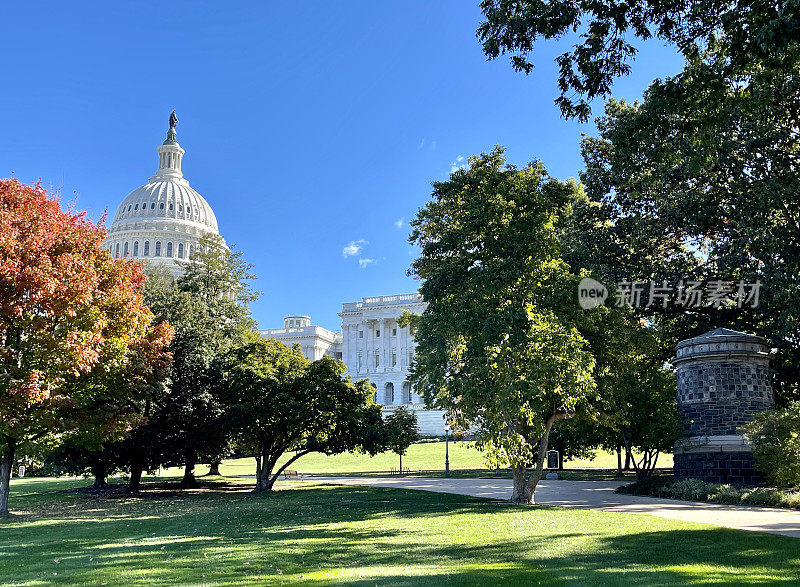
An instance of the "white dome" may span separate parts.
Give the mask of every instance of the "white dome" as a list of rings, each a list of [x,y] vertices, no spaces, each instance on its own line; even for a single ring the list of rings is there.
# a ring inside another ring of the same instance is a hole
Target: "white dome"
[[[128,194],[118,208],[103,245],[116,257],[128,257],[164,265],[176,276],[183,271],[178,261],[187,261],[198,246],[200,239],[207,234],[219,235],[216,217],[207,201],[182,177],[181,164],[184,151],[176,141],[175,125],[178,119],[172,114],[167,138],[159,148],[159,169],[147,183]]]
[[[123,200],[114,217],[112,227],[119,229],[130,224],[145,221],[160,220],[195,225],[200,229],[218,234],[217,220],[209,204],[197,191],[190,187],[189,183],[186,179],[162,178],[154,175],[148,183],[134,190]]]

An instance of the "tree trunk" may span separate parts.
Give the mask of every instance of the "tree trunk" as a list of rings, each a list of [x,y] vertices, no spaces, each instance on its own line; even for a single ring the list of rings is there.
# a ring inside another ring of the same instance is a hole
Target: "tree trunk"
[[[514,479],[511,502],[517,504],[531,504],[535,503],[534,495],[536,486],[541,479],[543,472],[550,432],[554,423],[566,417],[566,414],[554,414],[548,418],[545,424],[545,430],[539,442],[536,468],[531,472],[526,465],[516,465],[513,469]]]
[[[261,455],[255,457],[256,463],[256,486],[255,490],[257,491],[260,490],[259,486],[261,478],[262,462]]]
[[[400,466],[399,473],[401,475],[403,475],[402,458],[402,454],[400,454],[399,457],[399,468]]]
[[[221,476],[220,472],[219,467],[221,463],[219,461],[215,461],[210,464],[208,475],[211,476]]]
[[[184,474],[180,484],[181,488],[192,488],[197,486],[196,478],[194,472],[195,464],[187,462],[184,469]]]
[[[194,473],[195,465],[195,454],[186,454],[184,475],[181,481],[180,486],[183,488],[193,488],[198,486]]]
[[[513,488],[511,502],[517,504],[530,504],[534,503],[534,495],[536,483],[533,482],[533,474],[528,471],[527,467],[521,465],[513,467]]]
[[[99,471],[98,469],[93,472],[94,479],[93,488],[97,489],[105,487],[108,485],[107,481],[107,477],[104,472]]]
[[[281,473],[296,460],[305,455],[310,453],[310,450],[299,451],[291,458],[273,473],[272,472],[275,467],[278,457],[262,466],[261,473],[257,480],[256,491],[272,491],[274,484],[278,479]]]
[[[138,494],[140,489],[141,479],[143,471],[143,467],[140,463],[136,463],[131,465],[131,471],[128,489],[129,493],[134,495]]]
[[[622,465],[621,446],[617,446],[616,450],[617,456],[617,476],[622,476],[623,472]]]
[[[256,486],[254,491],[258,492],[263,491],[271,491],[272,486],[269,482],[271,472],[274,465],[266,453],[266,450],[262,450],[256,460],[257,464],[256,469]]]
[[[631,469],[631,465],[632,455],[630,449],[629,449],[626,444],[625,462],[624,469],[625,471],[629,471]]]
[[[9,516],[8,503],[10,488],[10,481],[12,469],[14,461],[15,447],[15,443],[11,440],[7,440],[0,459],[0,516]]]

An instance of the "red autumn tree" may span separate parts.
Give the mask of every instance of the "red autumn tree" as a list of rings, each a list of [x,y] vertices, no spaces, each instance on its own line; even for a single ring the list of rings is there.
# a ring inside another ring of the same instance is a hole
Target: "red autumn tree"
[[[140,264],[128,259],[112,259],[110,253],[100,247],[106,231],[80,213],[67,211],[39,185],[26,186],[14,179],[0,180],[0,515],[7,514],[10,476],[16,450],[24,443],[92,422],[109,434],[127,425],[125,410],[108,410],[106,406],[118,404],[120,393],[134,393],[161,373],[172,331],[168,324],[151,326],[152,314],[143,304],[141,289],[144,279]],[[130,377],[125,386],[96,384],[115,372]],[[106,403],[102,394],[113,396]],[[90,411],[97,405],[103,410]]]

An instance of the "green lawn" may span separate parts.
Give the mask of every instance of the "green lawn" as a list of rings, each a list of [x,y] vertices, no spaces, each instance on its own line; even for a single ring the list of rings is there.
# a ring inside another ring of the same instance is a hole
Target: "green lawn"
[[[306,474],[386,473],[399,467],[398,457],[393,453],[387,452],[372,457],[347,453],[331,456],[315,453],[303,456],[290,467]],[[403,466],[413,471],[444,471],[445,442],[423,442],[411,446],[403,459]],[[471,474],[477,474],[486,469],[482,452],[473,447],[473,443],[465,441],[451,442],[449,444],[450,467],[452,471],[469,470]],[[600,452],[594,460],[573,460],[565,463],[565,468],[585,468],[614,469],[617,463],[615,454]],[[220,471],[223,475],[255,475],[255,461],[251,458],[226,460],[222,465]],[[660,455],[659,466],[672,467],[672,455]],[[179,475],[178,468],[165,471],[165,475]],[[197,472],[201,475],[208,471],[207,467],[199,466]],[[281,463],[290,457],[285,456]]]
[[[691,582],[705,584],[800,583],[800,543],[794,538],[743,532],[640,515],[538,507],[519,507],[461,496],[377,488],[321,486],[306,482],[284,482],[273,495],[252,494],[248,485],[221,486],[213,490],[156,494],[149,490],[138,499],[106,498],[60,491],[86,481],[26,479],[12,481],[12,506],[18,515],[0,523],[0,585],[174,583],[215,585],[352,582],[369,586],[377,583],[439,585],[484,584],[557,585],[624,584],[665,585]]]

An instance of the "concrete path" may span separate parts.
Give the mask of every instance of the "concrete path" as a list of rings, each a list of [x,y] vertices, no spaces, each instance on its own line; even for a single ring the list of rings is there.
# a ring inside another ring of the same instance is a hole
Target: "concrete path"
[[[744,530],[766,532],[800,538],[800,510],[727,505],[615,494],[613,490],[625,483],[609,481],[584,481],[544,480],[538,485],[535,498],[538,505],[585,508],[633,514],[648,514],[665,518],[704,523]],[[458,494],[501,500],[510,500],[512,484],[511,479],[460,479],[397,477],[384,478],[374,477],[340,477],[306,476],[306,481],[348,485],[361,485],[399,488]]]

